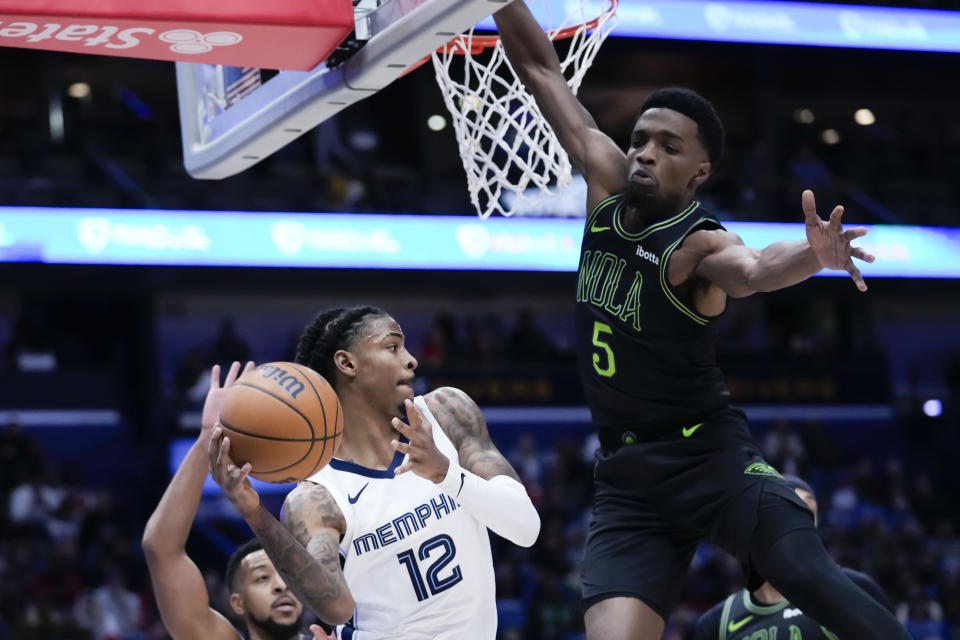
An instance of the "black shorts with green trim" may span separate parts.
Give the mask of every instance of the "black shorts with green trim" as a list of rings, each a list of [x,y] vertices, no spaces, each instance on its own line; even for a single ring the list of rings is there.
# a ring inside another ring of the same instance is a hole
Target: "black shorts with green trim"
[[[679,599],[688,567],[698,544],[706,539],[718,543],[743,562],[753,585],[763,579],[749,571],[750,549],[762,495],[778,496],[799,506],[798,519],[783,522],[784,531],[814,524],[806,505],[783,480],[779,473],[764,461],[742,411],[728,407],[714,413],[698,425],[681,425],[653,440],[638,442],[631,431],[620,442],[632,442],[613,449],[603,448],[598,452],[594,475],[594,507],[586,543],[582,572],[582,588],[585,608],[610,597],[629,596],[642,600],[666,620]]]

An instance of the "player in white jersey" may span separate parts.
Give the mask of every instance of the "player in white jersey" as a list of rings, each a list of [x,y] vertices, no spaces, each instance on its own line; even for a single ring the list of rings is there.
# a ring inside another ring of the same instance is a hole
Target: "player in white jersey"
[[[491,442],[482,413],[464,392],[445,387],[414,399],[413,387],[416,359],[405,349],[403,331],[393,318],[374,306],[324,311],[306,328],[298,346],[296,361],[321,373],[336,388],[345,416],[344,438],[329,465],[293,490],[284,503],[285,526],[259,505],[259,498],[247,479],[249,464],[239,468],[229,459],[229,440],[215,430],[209,449],[212,474],[256,534],[283,577],[301,600],[326,622],[338,625],[341,639],[494,639],[496,632],[495,585],[487,528],[520,546],[532,546],[539,532],[540,519],[514,469]]]

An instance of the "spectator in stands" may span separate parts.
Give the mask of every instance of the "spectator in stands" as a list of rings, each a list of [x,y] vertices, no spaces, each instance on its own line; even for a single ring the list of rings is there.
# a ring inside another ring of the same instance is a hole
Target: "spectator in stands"
[[[791,428],[787,420],[783,418],[777,418],[763,440],[762,448],[765,458],[772,465],[786,474],[795,475],[800,472],[800,468],[806,457],[806,450],[800,438]]]
[[[903,622],[911,636],[915,640],[950,640],[949,630],[943,619],[943,609],[936,600],[926,597],[920,587],[915,585],[910,588],[906,601],[900,603],[897,608],[898,618]]]
[[[106,581],[91,591],[80,595],[74,607],[74,612],[78,625],[93,632],[95,640],[114,640],[120,638],[128,638],[140,628],[142,617],[139,595],[127,588],[126,580],[122,570],[116,566],[111,566],[107,569]]]

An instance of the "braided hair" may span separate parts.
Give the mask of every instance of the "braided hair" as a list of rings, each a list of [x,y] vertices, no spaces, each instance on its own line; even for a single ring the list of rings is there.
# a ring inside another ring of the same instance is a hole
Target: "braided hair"
[[[359,335],[365,324],[364,320],[369,316],[380,317],[389,315],[383,310],[372,306],[362,306],[349,308],[340,307],[323,311],[305,328],[297,347],[295,362],[307,366],[321,374],[332,386],[336,386],[336,369],[332,356],[340,349],[348,349]]]

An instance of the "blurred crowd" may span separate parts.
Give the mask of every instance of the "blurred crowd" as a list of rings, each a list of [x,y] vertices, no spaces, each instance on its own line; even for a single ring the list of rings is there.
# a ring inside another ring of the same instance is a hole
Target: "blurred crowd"
[[[145,563],[138,547],[143,524],[140,505],[121,503],[114,492],[86,487],[80,460],[73,466],[53,465],[36,436],[13,422],[0,429],[0,622],[0,639],[49,640],[54,638],[139,639],[166,637],[145,588]]]
[[[388,144],[374,128],[339,132],[332,139],[322,132],[289,146],[251,170],[252,179],[229,179],[222,182],[196,181],[184,175],[178,149],[170,148],[168,157],[157,152],[170,144],[156,129],[134,129],[120,137],[114,130],[103,131],[103,148],[125,144],[112,151],[109,170],[99,166],[79,150],[5,136],[0,122],[0,202],[11,205],[40,206],[137,207],[172,209],[292,211],[330,211],[471,214],[461,169],[453,161],[441,172],[420,171],[416,160],[404,162],[376,150]],[[773,151],[767,143],[731,141],[726,157],[699,195],[725,219],[773,221],[798,221],[800,190],[811,188],[826,202],[846,204],[863,223],[952,224],[952,210],[957,194],[950,177],[957,172],[957,151],[960,146],[960,126],[950,118],[909,112],[888,116],[884,123],[851,131],[838,143],[823,144],[819,127],[788,123],[785,144]],[[375,145],[368,153],[351,145]],[[86,131],[83,135],[96,138],[96,131]]]
[[[112,492],[86,488],[80,469],[52,465],[37,436],[11,423],[0,432],[0,639],[92,638],[99,640],[143,640],[166,637],[152,598],[138,541],[151,503],[122,504]],[[825,434],[831,430],[793,425],[782,419],[763,429],[757,438],[768,459],[782,469],[808,477],[818,494],[821,516],[820,531],[828,549],[840,564],[874,575],[896,605],[897,614],[916,640],[949,640],[960,637],[960,540],[955,495],[943,486],[933,464],[916,464],[903,457],[877,458],[868,446],[852,447]],[[593,451],[598,443],[592,433],[556,436],[548,428],[515,436],[505,453],[519,472],[542,517],[542,531],[535,547],[522,550],[493,536],[501,638],[539,640],[582,639],[578,571],[590,506]],[[670,640],[687,639],[698,614],[744,584],[739,565],[724,552],[703,544],[695,556],[682,602],[663,636]],[[193,555],[206,575],[214,606],[230,617],[223,580],[224,554],[212,546]],[[909,460],[938,460],[944,452],[915,450]],[[890,425],[876,425],[877,438],[896,434]],[[154,480],[157,495],[167,480],[160,474]]]

